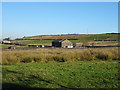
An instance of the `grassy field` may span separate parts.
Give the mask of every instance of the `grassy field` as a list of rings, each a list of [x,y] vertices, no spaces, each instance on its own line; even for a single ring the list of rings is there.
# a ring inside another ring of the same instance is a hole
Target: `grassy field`
[[[51,45],[52,44],[52,40],[15,40],[10,42],[14,43],[25,44],[38,44]]]
[[[96,39],[101,40],[106,40],[104,39],[109,40],[118,40],[118,34],[79,34],[77,35],[42,35],[38,36],[26,37],[23,39],[81,39],[81,41],[87,41]]]
[[[97,40],[118,40],[118,35],[110,34],[97,34],[99,35],[95,34],[97,35],[91,35],[87,37],[83,38],[82,38],[79,40],[70,40],[74,43],[81,42],[87,42]]]
[[[23,39],[77,39],[84,38],[92,35],[82,34],[80,35],[40,35],[36,36],[26,37]]]
[[[52,41],[54,40],[15,40],[11,42],[13,43],[26,44],[26,45],[30,44],[34,45],[32,44],[38,45],[36,44],[45,45],[52,45]],[[91,39],[81,39],[79,40],[70,40],[73,44],[83,42],[89,42],[90,40],[90,42],[95,40]],[[117,43],[117,41],[115,42],[103,42],[107,44],[106,45],[110,43]],[[95,44],[97,42],[96,40]]]
[[[52,61],[61,62],[65,62],[80,61],[84,61],[101,60],[119,60],[120,58],[118,51],[118,48],[99,48],[95,49],[97,48],[87,49],[88,48],[84,49],[63,49],[59,48],[55,49],[54,48],[52,49],[42,48],[44,49],[40,48],[37,48],[39,49],[23,50],[8,50],[2,51],[2,62],[0,62],[0,64],[13,64],[20,63],[37,62],[47,62]]]
[[[66,89],[71,88],[118,88],[118,61],[110,61],[112,60],[104,61],[97,60],[95,61],[84,61],[66,62],[54,62],[52,61],[47,63],[41,62],[43,63],[22,63],[10,65],[3,65],[3,84],[3,88],[62,88]]]
[[[1,55],[2,53],[2,62],[0,62],[2,68],[2,72],[3,78],[2,77],[3,84],[3,88],[62,88],[66,89],[71,88],[118,88],[118,84],[120,76],[118,73],[119,69],[118,63],[119,65],[120,61],[120,57],[118,51],[119,48],[107,48],[79,49],[64,49],[58,48],[56,49],[39,48],[38,49],[26,50],[3,50],[0,54]]]
[[[20,46],[14,45],[2,44],[1,46],[0,44],[0,48],[4,50],[4,49],[8,49],[8,47],[13,46],[15,46],[17,50],[18,49],[29,49],[29,47],[27,46]]]
[[[116,34],[88,34],[90,35],[84,34],[80,34],[82,35],[44,35],[38,36],[26,37],[23,39],[80,39],[78,40],[70,40],[71,42],[75,44],[76,43],[83,42],[87,42],[97,40],[118,40],[118,35]],[[10,42],[12,42],[12,43],[27,44],[41,44],[48,45],[52,45],[52,41],[54,40],[15,40]]]

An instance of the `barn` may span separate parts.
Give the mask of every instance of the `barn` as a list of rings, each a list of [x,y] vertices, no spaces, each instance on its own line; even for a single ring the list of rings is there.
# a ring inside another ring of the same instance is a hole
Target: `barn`
[[[52,46],[55,47],[70,48],[73,48],[73,43],[66,39],[56,39],[58,40],[54,40],[52,43]]]

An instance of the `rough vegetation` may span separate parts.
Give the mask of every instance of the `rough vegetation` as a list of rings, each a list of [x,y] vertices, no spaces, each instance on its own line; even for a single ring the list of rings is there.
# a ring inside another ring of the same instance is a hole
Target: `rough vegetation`
[[[47,62],[51,61],[64,62],[81,61],[85,61],[98,60],[119,60],[120,58],[120,56],[118,54],[118,48],[101,48],[85,49],[48,49],[42,48],[44,49],[40,49],[26,50],[13,50],[3,51],[2,54],[2,60],[1,64],[11,64],[20,63],[41,62]]]

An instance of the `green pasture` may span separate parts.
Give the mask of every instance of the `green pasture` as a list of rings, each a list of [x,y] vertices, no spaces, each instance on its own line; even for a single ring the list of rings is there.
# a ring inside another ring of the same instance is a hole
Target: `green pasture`
[[[97,35],[96,33],[95,35],[91,35],[87,37],[83,38],[82,38],[79,40],[72,40],[70,41],[74,43],[81,42],[87,42],[97,40],[118,40],[118,35],[114,34],[99,34]]]
[[[79,40],[70,40],[75,46],[76,43],[83,42],[88,42],[96,40],[118,40],[118,35],[116,34],[97,34],[93,35],[89,35],[83,38],[79,38]],[[46,45],[52,45],[52,41],[54,40],[14,40],[10,42],[13,42],[11,43],[25,44],[25,45],[32,44],[40,44],[43,45],[41,44]],[[6,49],[10,46],[14,46],[12,45],[8,45],[2,44],[1,43],[0,48]],[[29,48],[26,46],[18,46],[15,48],[20,48],[18,49],[22,48],[20,49]],[[109,43],[117,43],[117,41],[115,42],[106,42]],[[76,37],[72,38],[74,39]],[[70,36],[69,34],[68,36]]]
[[[26,44],[48,44],[52,43],[52,40],[15,40],[11,42],[13,43]]]
[[[61,88],[65,89],[74,88],[118,88],[118,63],[119,61],[117,60],[113,61],[115,60],[101,61],[98,60],[94,61],[84,61],[66,62],[52,62],[52,61],[47,63],[43,62],[39,63],[23,63],[8,65],[4,65],[2,66],[3,82],[3,89],[6,88],[46,88]]]
[[[97,40],[118,40],[118,35],[116,34],[97,34],[93,35],[89,35],[83,38],[77,38],[80,40],[69,40],[74,43],[83,42],[87,42]],[[42,44],[51,45],[51,44],[53,40],[52,40],[15,40],[11,42],[13,43],[26,44]],[[66,38],[67,39],[68,39],[67,35]],[[73,39],[75,38],[77,37],[73,37]],[[55,37],[54,35],[53,37]],[[35,39],[35,37],[33,38]],[[52,36],[51,35],[51,37],[52,37]],[[60,37],[60,36],[59,35],[59,37]],[[48,37],[48,39],[49,39],[49,38]]]

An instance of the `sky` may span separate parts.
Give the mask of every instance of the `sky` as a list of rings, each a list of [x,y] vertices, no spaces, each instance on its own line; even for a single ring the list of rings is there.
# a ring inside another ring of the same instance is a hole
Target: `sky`
[[[118,32],[118,3],[116,2],[3,2],[2,5],[2,38],[10,37],[11,39],[20,38],[24,36],[47,35],[66,34],[92,34],[107,33]]]

